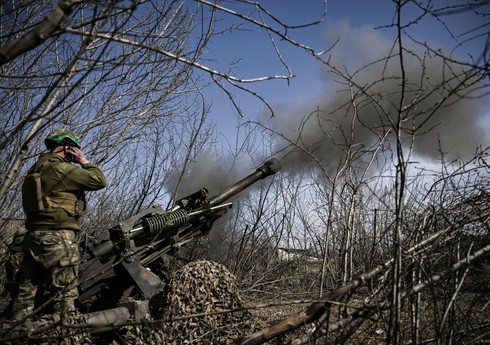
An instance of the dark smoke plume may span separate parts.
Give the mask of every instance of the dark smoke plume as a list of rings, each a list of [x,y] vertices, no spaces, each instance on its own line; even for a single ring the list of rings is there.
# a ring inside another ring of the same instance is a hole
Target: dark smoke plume
[[[167,182],[167,189],[173,191],[177,190],[176,196],[176,200],[184,197],[203,188],[208,189],[210,197],[222,192],[228,187],[255,171],[263,162],[256,165],[251,161],[244,159],[237,160],[227,159],[227,157],[219,157],[203,150],[193,161],[188,164],[182,177],[180,175],[182,171],[173,171]]]
[[[324,97],[317,99],[307,100],[300,104],[285,104],[276,106],[276,115],[272,120],[263,118],[262,124],[277,133],[276,151],[283,155],[283,165],[309,166],[313,157],[330,170],[346,159],[348,151],[358,164],[365,164],[378,147],[388,156],[395,150],[394,131],[400,115],[399,108],[402,92],[400,59],[396,52],[396,46],[371,28],[352,29],[345,22],[329,31],[330,42],[339,37],[340,41],[333,51],[329,63],[336,71],[326,66],[321,67],[325,82]],[[431,161],[441,157],[441,151],[448,155],[445,159],[466,159],[473,156],[478,147],[488,147],[490,142],[487,132],[489,116],[487,99],[480,96],[485,79],[471,70],[464,71],[462,66],[447,61],[421,47],[406,41],[403,65],[406,79],[402,113],[402,137],[405,150],[412,146],[416,159]]]

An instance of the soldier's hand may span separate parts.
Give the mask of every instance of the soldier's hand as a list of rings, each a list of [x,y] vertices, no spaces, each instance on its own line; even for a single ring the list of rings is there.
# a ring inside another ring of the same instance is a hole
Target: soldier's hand
[[[80,149],[76,147],[68,147],[67,151],[70,156],[71,160],[81,165],[88,163],[89,163],[81,149]]]

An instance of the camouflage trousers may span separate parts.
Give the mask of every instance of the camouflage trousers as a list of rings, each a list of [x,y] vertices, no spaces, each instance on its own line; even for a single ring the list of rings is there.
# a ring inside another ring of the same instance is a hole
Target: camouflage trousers
[[[74,302],[78,295],[77,286],[80,258],[77,238],[78,234],[71,230],[53,230],[51,231],[33,231],[26,234],[23,245],[23,253],[22,274],[19,292],[13,306],[13,320],[19,320],[31,314],[35,307],[35,302],[41,296],[41,300],[47,302],[46,305],[51,312],[61,314],[75,310]]]

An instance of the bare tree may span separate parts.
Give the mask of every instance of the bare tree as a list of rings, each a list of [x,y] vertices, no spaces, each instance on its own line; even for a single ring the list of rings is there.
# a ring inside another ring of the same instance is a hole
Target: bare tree
[[[69,126],[81,134],[93,159],[104,166],[119,159],[122,147],[128,143],[134,145],[147,136],[147,128],[159,121],[166,123],[194,117],[193,104],[199,109],[207,109],[209,105],[192,103],[200,97],[198,93],[210,83],[217,85],[237,104],[228,90],[232,87],[263,99],[243,85],[274,79],[289,79],[293,74],[263,76],[255,78],[243,78],[233,75],[233,68],[220,70],[206,65],[201,55],[211,38],[224,32],[238,30],[244,25],[271,33],[271,45],[276,47],[277,55],[281,57],[273,35],[313,54],[311,49],[291,39],[281,28],[292,30],[296,27],[285,24],[261,6],[250,3],[244,3],[253,10],[253,15],[216,4],[202,1],[191,7],[184,1],[155,2],[143,0],[134,2],[106,1],[87,2],[77,1],[62,1],[53,7],[48,3],[28,1],[2,4],[2,44],[0,51],[2,58],[2,103],[8,111],[1,116],[5,119],[0,144],[4,161],[0,186],[1,203],[5,206],[15,200],[16,190],[25,162],[38,151],[41,139],[52,126]],[[234,18],[229,26],[217,29],[215,25],[220,15]],[[171,140],[172,133],[165,132],[157,146]],[[262,17],[262,13],[271,19],[271,25]],[[299,26],[315,25],[316,20]],[[286,72],[287,63],[283,60]]]
[[[246,2],[221,4],[204,1],[188,2],[181,0],[157,1],[81,1],[63,0],[59,2],[26,0],[2,2],[0,6],[0,72],[2,115],[0,131],[0,218],[23,217],[20,202],[20,186],[26,170],[43,148],[43,138],[54,127],[68,127],[81,136],[84,150],[91,161],[98,164],[108,176],[109,189],[89,196],[90,210],[85,218],[85,234],[99,238],[105,236],[107,227],[134,212],[153,203],[171,204],[188,182],[189,168],[204,152],[213,150],[216,139],[213,122],[208,118],[209,105],[202,93],[211,84],[222,90],[240,115],[244,115],[232,90],[250,95],[267,104],[266,100],[247,85],[275,79],[289,80],[293,75],[277,41],[281,41],[303,50],[310,55],[317,55],[312,49],[292,39],[288,34],[296,29],[317,24],[322,18],[322,14],[307,23],[290,26],[258,3]],[[211,40],[226,33],[244,30],[259,31],[266,35],[284,73],[273,72],[251,77],[235,75],[240,64],[235,61],[215,65],[204,54]],[[219,25],[223,15],[231,20],[224,27]],[[8,241],[12,233],[2,233],[2,242]],[[320,7],[325,5],[324,1],[319,1]]]
[[[243,344],[259,344],[283,335],[308,323],[315,323],[315,332],[291,340],[291,344],[306,344],[323,337],[334,343],[379,341],[389,343],[434,341],[439,343],[477,340],[489,335],[482,331],[485,321],[476,307],[485,291],[468,291],[471,285],[470,272],[482,270],[477,260],[485,260],[488,250],[480,236],[488,237],[488,208],[480,203],[488,198],[488,165],[485,158],[488,141],[478,127],[482,115],[481,108],[488,93],[488,32],[486,24],[479,26],[479,19],[489,10],[486,2],[443,5],[430,1],[396,1],[394,9],[393,21],[377,28],[393,31],[395,39],[378,51],[370,47],[371,59],[361,66],[356,59],[351,63],[342,51],[342,35],[328,58],[321,60],[340,86],[334,99],[321,100],[316,116],[309,116],[291,133],[283,130],[279,121],[270,128],[280,139],[276,150],[286,153],[282,161],[297,165],[314,163],[317,167],[315,181],[320,181],[317,195],[324,208],[319,214],[325,225],[318,233],[324,232],[325,262],[333,262],[338,269],[325,271],[329,276],[336,272],[342,283],[340,287],[332,287],[319,302],[237,342]],[[430,18],[441,24],[455,42],[455,48],[452,52],[418,40],[412,32],[420,21]],[[470,15],[472,26],[460,33],[449,23],[460,15]],[[459,47],[473,41],[480,41],[471,55],[457,54]],[[432,162],[439,158],[440,172],[416,166],[419,161]],[[351,57],[367,52],[360,43],[360,52],[349,50]],[[373,338],[357,338],[368,330]],[[308,110],[294,108],[290,116]],[[464,123],[457,121],[466,115]],[[408,11],[412,5],[416,12]]]
[[[189,170],[203,151],[215,153],[213,126],[207,119],[208,107],[200,92],[209,84],[219,87],[243,116],[232,89],[259,98],[277,116],[247,123],[246,139],[232,150],[232,166],[238,166],[244,154],[256,158],[259,146],[281,157],[287,172],[236,203],[232,216],[211,236],[184,251],[187,260],[205,256],[226,262],[254,294],[274,285],[280,288],[271,295],[315,297],[308,308],[265,329],[241,338],[237,343],[260,344],[292,332],[309,323],[315,323],[315,332],[292,333],[291,344],[303,344],[326,338],[333,343],[380,341],[385,343],[473,341],[484,337],[485,316],[478,311],[485,302],[476,270],[486,270],[477,260],[485,260],[489,249],[483,242],[488,238],[488,150],[477,137],[481,103],[488,95],[488,27],[477,23],[487,12],[487,2],[394,1],[391,19],[377,28],[389,31],[393,40],[374,50],[369,41],[350,48],[348,55],[342,52],[343,37],[340,33],[328,54],[320,54],[288,36],[289,31],[299,27],[282,22],[259,3],[239,1],[250,13],[226,4],[198,0],[196,9],[182,1],[90,2],[62,2],[53,8],[36,2],[2,4],[5,43],[0,48],[3,87],[0,99],[7,110],[0,140],[1,164],[0,200],[3,218],[19,211],[18,187],[26,164],[38,151],[43,136],[50,126],[68,126],[82,133],[90,155],[108,171],[113,188],[91,200],[96,210],[88,218],[90,232],[98,229],[97,224],[120,218],[154,202],[169,203],[191,183],[202,184]],[[247,85],[272,79],[290,79],[293,74],[281,53],[277,38],[317,58],[337,87],[334,99],[324,96],[314,108],[275,109]],[[211,39],[220,33],[214,25],[221,14],[237,20],[224,31],[254,28],[267,34],[285,73],[249,78],[236,75],[236,63],[219,69],[202,57]],[[304,282],[296,269],[278,259],[277,251],[282,245],[304,250],[312,248],[322,260],[306,286],[290,282]],[[423,20],[432,20],[446,31],[454,42],[452,50],[421,41],[415,30]],[[463,15],[475,19],[463,33],[456,33],[451,21]],[[302,117],[292,135],[280,122]],[[471,55],[461,55],[458,48],[479,41]],[[166,171],[178,164],[183,168],[169,175]],[[432,169],[417,165],[419,161],[431,163]],[[373,339],[357,338],[367,330]],[[365,55],[370,61],[354,60]]]

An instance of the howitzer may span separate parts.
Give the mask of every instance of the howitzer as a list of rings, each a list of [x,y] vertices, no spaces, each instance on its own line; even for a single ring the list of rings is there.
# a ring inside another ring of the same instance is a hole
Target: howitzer
[[[97,325],[124,321],[131,317],[138,319],[144,317],[149,311],[149,300],[163,290],[165,283],[159,275],[149,270],[163,255],[176,250],[193,239],[207,234],[211,229],[213,223],[227,212],[232,204],[224,202],[255,183],[281,170],[278,159],[270,159],[253,173],[232,185],[219,194],[208,198],[208,190],[204,188],[178,201],[168,212],[158,206],[150,207],[122,222],[109,230],[110,239],[92,247],[85,245],[86,249],[80,268],[78,305],[81,311],[85,313],[87,323]]]

